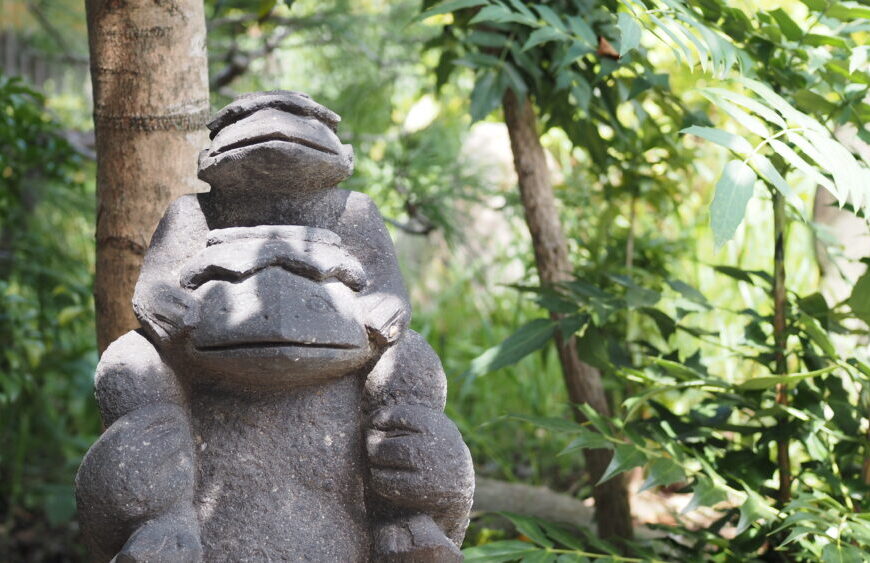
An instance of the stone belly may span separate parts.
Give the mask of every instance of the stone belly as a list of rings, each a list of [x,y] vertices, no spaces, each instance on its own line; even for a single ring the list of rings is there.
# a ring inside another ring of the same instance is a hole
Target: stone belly
[[[354,377],[346,377],[326,384],[278,392],[264,392],[262,397],[245,397],[246,408],[240,410],[237,396],[201,389],[192,391],[192,414],[197,453],[197,480],[196,507],[200,523],[205,561],[365,561],[369,559],[370,535],[367,525],[364,484],[366,468],[363,456],[359,386]]]

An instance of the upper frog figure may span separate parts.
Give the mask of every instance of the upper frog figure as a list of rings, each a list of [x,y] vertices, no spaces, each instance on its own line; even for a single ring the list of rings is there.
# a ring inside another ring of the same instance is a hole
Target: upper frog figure
[[[180,197],[170,208],[154,237],[136,289],[134,305],[147,330],[157,337],[183,326],[186,308],[183,297],[169,298],[161,293],[163,303],[142,304],[158,285],[162,285],[165,270],[171,262],[175,270],[206,246],[209,230],[264,225],[295,225],[328,229],[340,237],[343,249],[361,263],[368,281],[362,292],[369,309],[365,323],[374,338],[382,344],[394,341],[407,325],[411,312],[408,298],[389,235],[379,211],[367,195],[337,187],[353,173],[353,147],[341,143],[335,132],[341,117],[304,94],[286,90],[245,94],[223,108],[208,125],[212,140],[211,146],[200,154],[199,177],[211,186],[210,192]]]
[[[337,114],[314,101],[305,94],[287,91],[273,91],[243,95],[218,112],[208,126],[212,142],[210,148],[202,152],[199,165],[199,177],[211,185],[213,190],[251,195],[268,192],[293,198],[334,187],[353,173],[353,150],[350,145],[341,143],[336,133],[340,118]]]

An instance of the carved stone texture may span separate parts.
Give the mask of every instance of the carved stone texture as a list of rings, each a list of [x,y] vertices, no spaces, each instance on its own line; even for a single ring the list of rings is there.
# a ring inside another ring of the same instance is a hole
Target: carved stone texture
[[[153,237],[136,288],[133,305],[142,328],[118,339],[104,352],[96,372],[96,394],[107,430],[85,457],[75,482],[82,530],[96,561],[140,562],[221,561],[459,561],[473,493],[473,469],[469,453],[455,425],[443,414],[447,383],[438,358],[420,335],[407,328],[411,309],[391,241],[376,207],[367,196],[335,187],[353,172],[352,148],[341,144],[335,132],[340,117],[303,94],[280,91],[244,95],[219,112],[210,125],[212,144],[200,155],[199,176],[212,186],[209,193],[183,196],[170,206]]]

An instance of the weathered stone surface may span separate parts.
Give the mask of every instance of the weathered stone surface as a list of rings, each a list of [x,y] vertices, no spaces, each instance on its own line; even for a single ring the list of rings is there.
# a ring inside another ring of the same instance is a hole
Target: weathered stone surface
[[[455,425],[442,413],[447,388],[439,360],[423,338],[407,328],[411,310],[391,241],[376,207],[365,195],[336,187],[352,172],[353,151],[334,134],[340,117],[301,93],[269,92],[245,95],[222,110],[211,124],[213,145],[200,156],[200,176],[213,187],[209,193],[184,196],[170,206],[152,240],[135,292],[134,307],[143,329],[121,337],[104,353],[97,370],[96,395],[108,429],[85,457],[75,483],[83,531],[96,561],[176,562],[181,561],[458,561],[471,503],[474,476],[469,453]]]

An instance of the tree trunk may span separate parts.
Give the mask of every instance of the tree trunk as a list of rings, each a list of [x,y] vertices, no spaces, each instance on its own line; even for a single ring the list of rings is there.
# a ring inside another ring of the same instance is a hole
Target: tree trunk
[[[520,99],[509,89],[503,99],[505,121],[508,128],[526,221],[531,234],[536,263],[542,284],[552,284],[572,279],[572,269],[568,256],[567,243],[556,206],[544,152],[537,130],[537,120],[529,98]],[[574,335],[557,334],[556,343],[569,398],[573,405],[587,403],[600,413],[608,416],[610,411],[598,370],[582,362],[578,355]],[[625,477],[620,475],[593,489],[599,536],[630,539],[633,534],[630,509]],[[611,454],[610,450],[585,450],[584,453],[591,481],[596,483],[610,462]],[[582,421],[582,415],[578,409],[573,408],[575,418]],[[560,315],[552,314],[553,319],[558,319]]]
[[[149,2],[142,0],[86,0],[89,39],[97,154],[97,248],[95,294],[98,345],[101,353],[116,337],[138,326],[131,305],[133,291],[143,256],[157,223],[169,203],[181,194],[202,190],[205,186],[196,179],[197,154],[207,140],[204,126],[209,111],[205,24],[202,0],[172,0]]]

